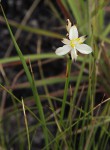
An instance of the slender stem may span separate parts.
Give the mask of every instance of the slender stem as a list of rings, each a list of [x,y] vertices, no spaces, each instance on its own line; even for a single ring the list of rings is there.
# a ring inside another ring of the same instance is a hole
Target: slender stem
[[[31,150],[31,146],[30,141],[29,131],[27,119],[25,109],[24,102],[22,98],[22,104],[23,110],[24,118],[26,129],[27,136],[28,146],[28,150]]]
[[[64,94],[62,103],[61,112],[61,117],[60,120],[62,124],[65,108],[66,106],[66,102],[68,93],[68,89],[70,78],[71,67],[72,61],[69,57],[68,59],[66,73],[66,79],[65,83]]]
[[[48,145],[48,131],[46,126],[46,122],[44,114],[42,105],[39,97],[38,92],[36,88],[35,83],[33,77],[32,75],[31,77],[31,74],[29,70],[23,55],[15,39],[10,27],[4,11],[2,5],[0,4],[1,9],[5,20],[7,25],[7,27],[9,31],[11,37],[17,52],[19,56],[23,66],[29,82],[32,90],[35,101],[39,112],[39,114],[41,121],[43,130],[45,137],[45,144]],[[47,150],[49,149],[47,146]]]

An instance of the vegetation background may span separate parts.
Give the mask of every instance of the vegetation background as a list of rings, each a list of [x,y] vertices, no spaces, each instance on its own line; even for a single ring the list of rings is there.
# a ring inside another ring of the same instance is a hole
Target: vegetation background
[[[54,1],[50,0],[2,0],[0,6],[0,86],[0,150],[40,150],[49,149],[58,150],[62,149],[69,150],[110,150],[110,4],[109,0],[58,0]],[[60,57],[55,54],[55,50],[60,46],[62,46],[61,39],[66,36],[66,19],[70,19],[72,23],[77,25],[80,35],[89,35],[86,43],[92,47],[93,53],[89,55],[84,55],[78,54],[78,58],[76,62],[71,62],[68,56]]]

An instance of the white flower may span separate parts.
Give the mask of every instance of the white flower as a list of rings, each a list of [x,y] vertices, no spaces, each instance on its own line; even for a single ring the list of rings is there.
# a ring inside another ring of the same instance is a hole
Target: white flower
[[[78,55],[77,56],[77,51],[78,51],[83,54],[88,54],[92,52],[92,48],[86,44],[81,44],[86,40],[86,36],[84,36],[78,37],[78,31],[76,26],[75,25],[71,26],[71,23],[69,19],[67,19],[68,25],[67,23],[66,29],[67,27],[68,35],[69,39],[65,38],[62,40],[62,43],[66,44],[65,45],[56,49],[55,53],[60,56],[63,55],[68,54],[66,53],[70,53],[71,55],[72,60],[76,60]]]

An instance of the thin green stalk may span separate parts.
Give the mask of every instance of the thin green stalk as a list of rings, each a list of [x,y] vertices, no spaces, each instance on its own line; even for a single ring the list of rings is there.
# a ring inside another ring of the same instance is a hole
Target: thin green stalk
[[[48,145],[48,134],[46,124],[45,118],[43,110],[41,103],[36,87],[33,79],[26,63],[22,53],[15,39],[10,27],[4,11],[2,5],[0,4],[1,9],[5,20],[6,22],[7,27],[9,31],[11,37],[17,52],[19,56],[23,66],[29,82],[32,90],[33,94],[38,110],[42,124],[43,131],[45,136],[45,144]],[[48,150],[48,147],[47,148]]]
[[[22,98],[22,104],[24,116],[24,118],[26,129],[27,136],[28,146],[28,150],[31,150],[30,139],[29,135],[29,131],[27,119],[25,111],[24,102]]]
[[[61,116],[60,120],[62,124],[65,108],[66,106],[66,102],[68,93],[68,88],[70,79],[70,75],[71,69],[72,61],[69,57],[68,59],[67,66],[66,75],[66,79],[65,83],[64,94],[62,104],[61,111],[61,115],[60,118]]]
[[[30,57],[31,62],[38,60],[45,59],[62,59],[65,57],[61,56],[57,56],[56,54],[52,53],[44,53],[40,54],[32,54],[24,55],[25,62],[26,60],[27,62]],[[0,64],[6,64],[18,61],[20,61],[20,58],[17,56],[11,56],[13,57],[4,58],[0,58]],[[83,61],[83,57],[79,56],[77,60],[77,61],[82,62]],[[86,59],[86,63],[89,63],[89,59]]]
[[[81,81],[84,69],[86,60],[86,57],[83,61],[79,75],[77,81],[74,92],[73,97],[73,101],[75,105],[75,100],[78,93],[79,86]]]

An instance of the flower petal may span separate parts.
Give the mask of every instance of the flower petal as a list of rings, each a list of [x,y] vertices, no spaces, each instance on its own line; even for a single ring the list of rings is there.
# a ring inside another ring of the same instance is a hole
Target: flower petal
[[[71,50],[71,56],[72,60],[75,60],[76,61],[78,54],[77,56],[77,52],[75,48]]]
[[[71,27],[71,23],[69,19],[67,19],[67,23],[66,28],[68,32],[69,32],[69,31]]]
[[[81,53],[84,54],[88,54],[92,52],[92,48],[89,46],[85,44],[80,44],[76,45],[76,49]]]
[[[65,38],[63,38],[62,43],[67,44],[65,45],[69,45],[70,44],[70,40],[69,40]]]
[[[64,45],[63,47],[60,47],[56,49],[55,53],[60,56],[67,54],[71,49],[72,48],[68,45]]]
[[[79,41],[78,41],[80,44],[84,42],[86,40],[87,36],[86,35],[84,36],[79,37]]]
[[[69,31],[69,38],[70,40],[78,38],[78,31],[76,26],[75,25],[71,27]]]

